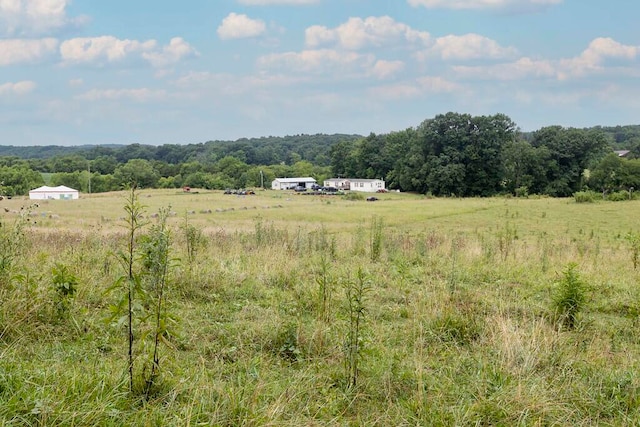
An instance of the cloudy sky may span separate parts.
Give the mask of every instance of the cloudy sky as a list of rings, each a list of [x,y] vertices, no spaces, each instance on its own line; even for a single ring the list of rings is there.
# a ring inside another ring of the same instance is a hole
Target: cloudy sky
[[[205,142],[209,140],[307,133],[385,133],[419,125],[425,119],[450,111],[480,115],[505,113],[526,131],[554,124],[578,127],[640,123],[640,2],[625,0],[297,0],[191,0],[184,2],[153,0],[0,0],[0,145],[152,144]]]

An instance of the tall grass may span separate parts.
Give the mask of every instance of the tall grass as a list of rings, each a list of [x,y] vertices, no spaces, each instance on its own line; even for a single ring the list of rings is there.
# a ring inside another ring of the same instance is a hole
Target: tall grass
[[[640,382],[635,374],[640,367],[640,295],[627,234],[638,230],[633,216],[638,202],[578,204],[569,199],[424,199],[410,195],[382,194],[380,203],[308,196],[273,199],[271,192],[239,199],[205,191],[193,196],[155,190],[138,195],[151,213],[170,204],[177,211],[209,212],[190,215],[187,219],[205,241],[190,259],[184,218],[167,215],[164,233],[159,219],[147,223],[141,208],[125,228],[121,228],[122,193],[92,197],[70,203],[47,203],[22,225],[20,248],[0,286],[0,425],[636,425],[640,417]],[[132,354],[134,374],[153,373],[154,385],[147,394],[129,393],[127,306],[129,270],[140,280],[132,289],[132,327],[146,325],[135,338]],[[54,319],[51,309],[73,281],[76,291],[68,302],[67,322]],[[122,306],[117,322],[105,323],[111,304]],[[6,213],[1,222],[8,231],[19,215]],[[376,232],[381,232],[380,252],[373,258]],[[104,294],[123,275],[117,294]],[[69,270],[57,278],[52,272],[56,264]],[[369,227],[371,217],[384,218],[379,228]],[[7,208],[19,211],[21,200],[13,200]],[[148,352],[140,353],[144,333]],[[155,347],[156,338],[170,345]],[[577,310],[569,301],[581,299]],[[566,268],[576,259],[580,267]],[[586,298],[573,298],[574,290]],[[120,259],[109,255],[121,251]]]

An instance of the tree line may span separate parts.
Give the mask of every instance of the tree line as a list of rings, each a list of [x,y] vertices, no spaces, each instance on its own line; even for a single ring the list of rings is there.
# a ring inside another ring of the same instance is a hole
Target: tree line
[[[158,146],[135,144],[121,146],[43,147],[0,147],[0,193],[11,195],[21,195],[40,185],[65,185],[86,192],[117,191],[133,181],[141,188],[178,188],[186,186],[209,189],[268,187],[275,177],[311,176],[320,181],[332,176],[385,179],[388,188],[442,196],[492,196],[497,194],[568,196],[585,189],[607,192],[640,187],[640,145],[640,126],[595,127],[583,129],[550,126],[524,134],[507,115],[479,116],[450,112],[424,120],[419,126],[385,134],[355,135],[301,135],[207,142],[199,144],[169,144]],[[616,149],[630,150],[629,158],[622,158],[612,152]]]

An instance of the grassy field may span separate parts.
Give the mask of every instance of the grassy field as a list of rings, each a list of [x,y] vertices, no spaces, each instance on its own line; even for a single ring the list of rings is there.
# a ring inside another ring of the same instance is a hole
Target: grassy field
[[[379,194],[376,202],[268,191],[249,196],[224,195],[220,192],[181,193],[174,190],[140,191],[146,224],[137,233],[133,270],[139,271],[149,294],[149,250],[142,235],[152,235],[158,210],[167,207],[171,246],[163,315],[171,325],[162,335],[159,369],[150,394],[128,389],[127,328],[111,313],[124,295],[118,281],[127,271],[117,254],[127,250],[126,193],[85,195],[78,201],[44,201],[35,206],[28,200],[13,199],[0,201],[0,269],[0,425],[114,425],[329,426],[504,425],[628,426],[640,424],[640,352],[638,264],[640,229],[638,201],[577,204],[573,200],[545,198],[435,199],[400,193]],[[137,317],[134,347],[136,382],[148,377],[151,318]],[[142,298],[136,313],[148,313],[152,304]]]

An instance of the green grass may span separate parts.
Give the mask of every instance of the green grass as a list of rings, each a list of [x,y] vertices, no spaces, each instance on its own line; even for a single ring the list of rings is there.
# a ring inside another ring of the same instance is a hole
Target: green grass
[[[637,425],[640,421],[640,328],[640,290],[627,235],[639,232],[638,201],[577,204],[571,199],[429,199],[411,194],[381,193],[379,202],[351,201],[335,196],[315,197],[267,190],[246,198],[205,191],[186,195],[171,189],[140,192],[147,217],[166,205],[177,214],[169,219],[174,239],[172,257],[180,261],[168,281],[167,307],[180,321],[160,353],[161,381],[150,400],[128,393],[126,330],[106,320],[114,297],[104,292],[123,271],[112,253],[125,247],[124,193],[90,195],[75,201],[41,202],[28,222],[26,248],[0,283],[0,425],[278,425],[444,425]],[[345,288],[356,280],[360,269],[369,281],[365,320],[362,325],[357,387],[351,387],[345,368],[345,344],[350,327]],[[589,291],[573,329],[558,327],[556,305],[557,289],[570,262]],[[51,267],[64,264],[77,280],[77,292],[62,315],[56,309],[56,289]],[[202,231],[206,242],[189,264],[184,232],[185,214],[190,225]],[[0,201],[3,228],[10,227],[27,200]]]

